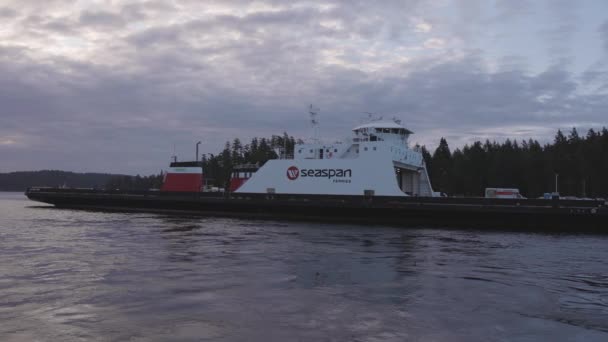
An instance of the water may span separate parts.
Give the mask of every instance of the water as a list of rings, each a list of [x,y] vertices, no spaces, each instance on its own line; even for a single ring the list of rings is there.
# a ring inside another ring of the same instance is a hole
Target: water
[[[608,341],[608,236],[591,235],[558,235],[384,227],[210,218],[180,217],[149,214],[102,213],[45,208],[16,193],[0,193],[0,341],[77,341],[82,340],[125,341],[540,341]]]

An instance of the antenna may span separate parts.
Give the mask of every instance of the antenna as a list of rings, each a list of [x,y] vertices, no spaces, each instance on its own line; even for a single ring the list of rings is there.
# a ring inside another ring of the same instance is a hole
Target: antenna
[[[196,157],[195,161],[198,162],[199,152],[199,146],[201,143],[201,141],[198,141],[196,144]]]
[[[311,104],[309,108],[310,120],[313,133],[312,139],[314,142],[318,142],[318,124],[319,126],[318,116],[320,109],[316,107],[315,107]]]
[[[367,122],[381,121],[383,118],[382,116],[378,116],[376,113],[370,112],[362,112],[367,115]]]

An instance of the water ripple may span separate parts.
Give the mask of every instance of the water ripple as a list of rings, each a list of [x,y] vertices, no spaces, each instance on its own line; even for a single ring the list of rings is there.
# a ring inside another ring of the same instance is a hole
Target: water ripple
[[[485,232],[478,230],[404,229],[385,227],[171,216],[164,215],[108,213],[55,209],[33,204],[17,193],[0,196],[0,340],[17,341],[45,340],[177,341],[290,341],[294,340],[355,341],[502,341],[561,340],[608,341],[608,275],[604,262],[608,260],[607,237],[589,236]]]

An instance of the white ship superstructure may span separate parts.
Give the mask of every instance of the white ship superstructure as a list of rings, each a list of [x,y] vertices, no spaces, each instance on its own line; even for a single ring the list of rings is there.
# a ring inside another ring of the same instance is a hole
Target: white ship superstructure
[[[392,121],[373,121],[354,128],[351,137],[343,141],[332,143],[324,143],[314,139],[310,142],[295,145],[293,159],[280,159],[270,160],[237,189],[235,193],[317,194],[336,195],[415,196],[432,196],[434,195],[422,155],[418,148],[409,148],[408,139],[412,132],[400,124],[396,119]]]

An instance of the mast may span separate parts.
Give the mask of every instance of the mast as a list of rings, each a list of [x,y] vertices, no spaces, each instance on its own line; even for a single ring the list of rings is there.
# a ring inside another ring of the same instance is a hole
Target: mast
[[[319,139],[318,137],[319,135],[319,130],[318,126],[319,126],[318,116],[320,109],[315,107],[311,104],[309,108],[310,121],[312,130],[312,139],[311,137],[312,142],[317,143],[318,143]]]

